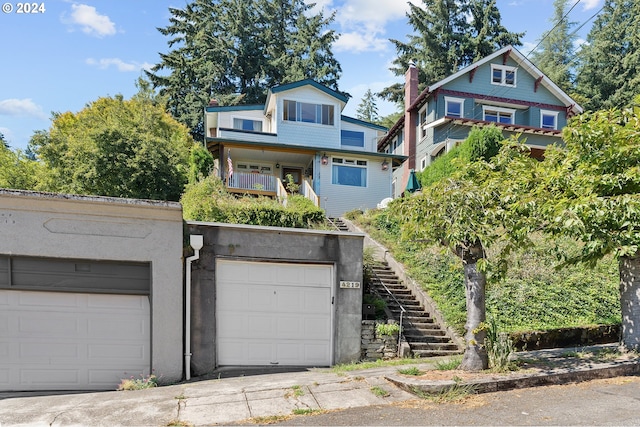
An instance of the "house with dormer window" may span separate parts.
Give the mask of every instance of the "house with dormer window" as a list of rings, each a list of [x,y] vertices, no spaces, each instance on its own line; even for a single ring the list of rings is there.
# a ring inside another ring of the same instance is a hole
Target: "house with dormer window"
[[[561,142],[562,129],[570,117],[583,111],[581,107],[513,46],[507,46],[444,79],[428,86],[419,94],[418,87],[418,69],[411,64],[405,75],[405,113],[379,142],[378,150],[383,153],[407,156],[406,162],[394,172],[392,196],[398,198],[405,190],[411,170],[422,171],[435,159],[466,139],[472,127],[494,124],[502,130],[506,140],[512,135],[519,135],[531,149],[531,155],[541,159],[547,146]]]
[[[215,158],[219,159],[218,174],[231,193],[260,195],[282,199],[287,195],[289,179],[299,188],[299,192],[310,199],[330,216],[338,216],[350,210],[374,208],[382,200],[391,196],[392,171],[404,161],[404,155],[378,152],[378,142],[387,132],[387,128],[340,114],[350,98],[310,79],[274,87],[269,90],[264,105],[220,106],[213,102],[205,108],[206,145]]]

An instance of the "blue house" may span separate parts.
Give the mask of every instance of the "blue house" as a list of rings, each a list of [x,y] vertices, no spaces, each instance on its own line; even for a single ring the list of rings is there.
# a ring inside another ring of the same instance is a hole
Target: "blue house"
[[[521,134],[530,148],[532,157],[542,158],[545,148],[552,144],[561,143],[561,131],[571,116],[582,113],[582,108],[514,47],[507,46],[446,78],[429,86],[418,94],[418,70],[411,64],[405,75],[405,113],[378,144],[378,151],[388,154],[403,154],[408,160],[394,172],[393,187],[393,197],[399,197],[405,190],[411,170],[421,171],[435,159],[466,139],[472,127],[494,124],[502,130],[505,137]]]
[[[330,216],[338,216],[350,210],[373,208],[382,200],[392,196],[392,171],[405,159],[402,154],[385,153],[377,151],[378,141],[387,133],[387,128],[340,114],[350,98],[310,79],[273,87],[268,91],[265,105],[220,106],[213,102],[205,108],[206,146],[219,161],[218,176],[225,181],[228,191],[243,194],[253,194],[284,199],[287,194],[287,183],[291,180],[299,186],[299,192],[310,199]]]

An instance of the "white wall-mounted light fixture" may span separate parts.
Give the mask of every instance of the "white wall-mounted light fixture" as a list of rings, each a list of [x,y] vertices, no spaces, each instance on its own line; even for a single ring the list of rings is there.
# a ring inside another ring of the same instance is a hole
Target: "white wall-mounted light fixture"
[[[384,171],[388,170],[389,166],[389,164],[385,158],[381,165],[382,170]]]

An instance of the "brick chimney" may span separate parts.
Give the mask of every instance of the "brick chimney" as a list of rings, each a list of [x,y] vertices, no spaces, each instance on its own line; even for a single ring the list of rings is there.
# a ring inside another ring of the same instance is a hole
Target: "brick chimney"
[[[414,62],[410,61],[408,69],[405,74],[405,92],[404,96],[405,110],[404,137],[404,147],[403,154],[408,157],[403,166],[402,184],[404,189],[408,181],[410,169],[415,169],[416,161],[416,133],[418,114],[417,110],[409,111],[409,106],[412,105],[419,95],[418,88],[418,70]]]

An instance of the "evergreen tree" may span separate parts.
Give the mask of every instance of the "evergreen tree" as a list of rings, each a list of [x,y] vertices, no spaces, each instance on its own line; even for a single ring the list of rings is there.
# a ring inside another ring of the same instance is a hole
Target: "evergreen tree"
[[[533,63],[551,79],[555,83],[566,92],[570,92],[573,87],[573,82],[574,78],[572,65],[574,61],[575,51],[574,46],[577,36],[571,29],[578,23],[569,21],[565,18],[568,0],[554,0],[554,15],[550,20],[554,26],[552,29],[543,33],[540,43],[539,48],[533,52],[531,58]]]
[[[583,45],[579,54],[580,64],[576,80],[576,91],[587,99],[585,106],[588,110],[596,110],[627,106],[631,105],[640,85],[640,2],[636,0],[605,0],[602,12],[595,21],[591,30],[587,37],[587,44]]]
[[[1,132],[0,134],[0,142],[4,147],[8,149],[9,147],[9,145],[4,136]]]
[[[171,17],[168,27],[158,29],[164,35],[169,37],[169,53],[159,55],[161,60],[147,75],[168,101],[168,110],[177,120],[189,127],[195,139],[204,138],[202,110],[212,98],[217,99],[220,105],[251,104],[264,102],[267,90],[271,86],[309,78],[336,90],[341,69],[330,48],[337,37],[335,32],[325,30],[335,17],[324,18],[323,14],[309,15],[310,5],[306,5],[303,0],[257,0],[249,2],[242,0],[192,0],[184,9],[170,8]]]
[[[419,90],[452,74],[476,60],[480,59],[507,45],[521,46],[520,38],[525,34],[508,32],[502,25],[499,11],[494,0],[422,0],[422,7],[409,3],[411,9],[407,15],[415,33],[408,35],[408,42],[391,39],[396,48],[398,55],[390,69],[396,76],[403,76],[410,61],[416,62],[419,72]],[[402,103],[404,94],[403,84],[398,83],[384,89],[379,94],[382,98],[398,103]]]
[[[357,110],[356,115],[357,118],[371,123],[378,123],[380,119],[378,115],[378,109],[376,103],[376,97],[370,89],[368,89],[365,94],[360,103]]]

